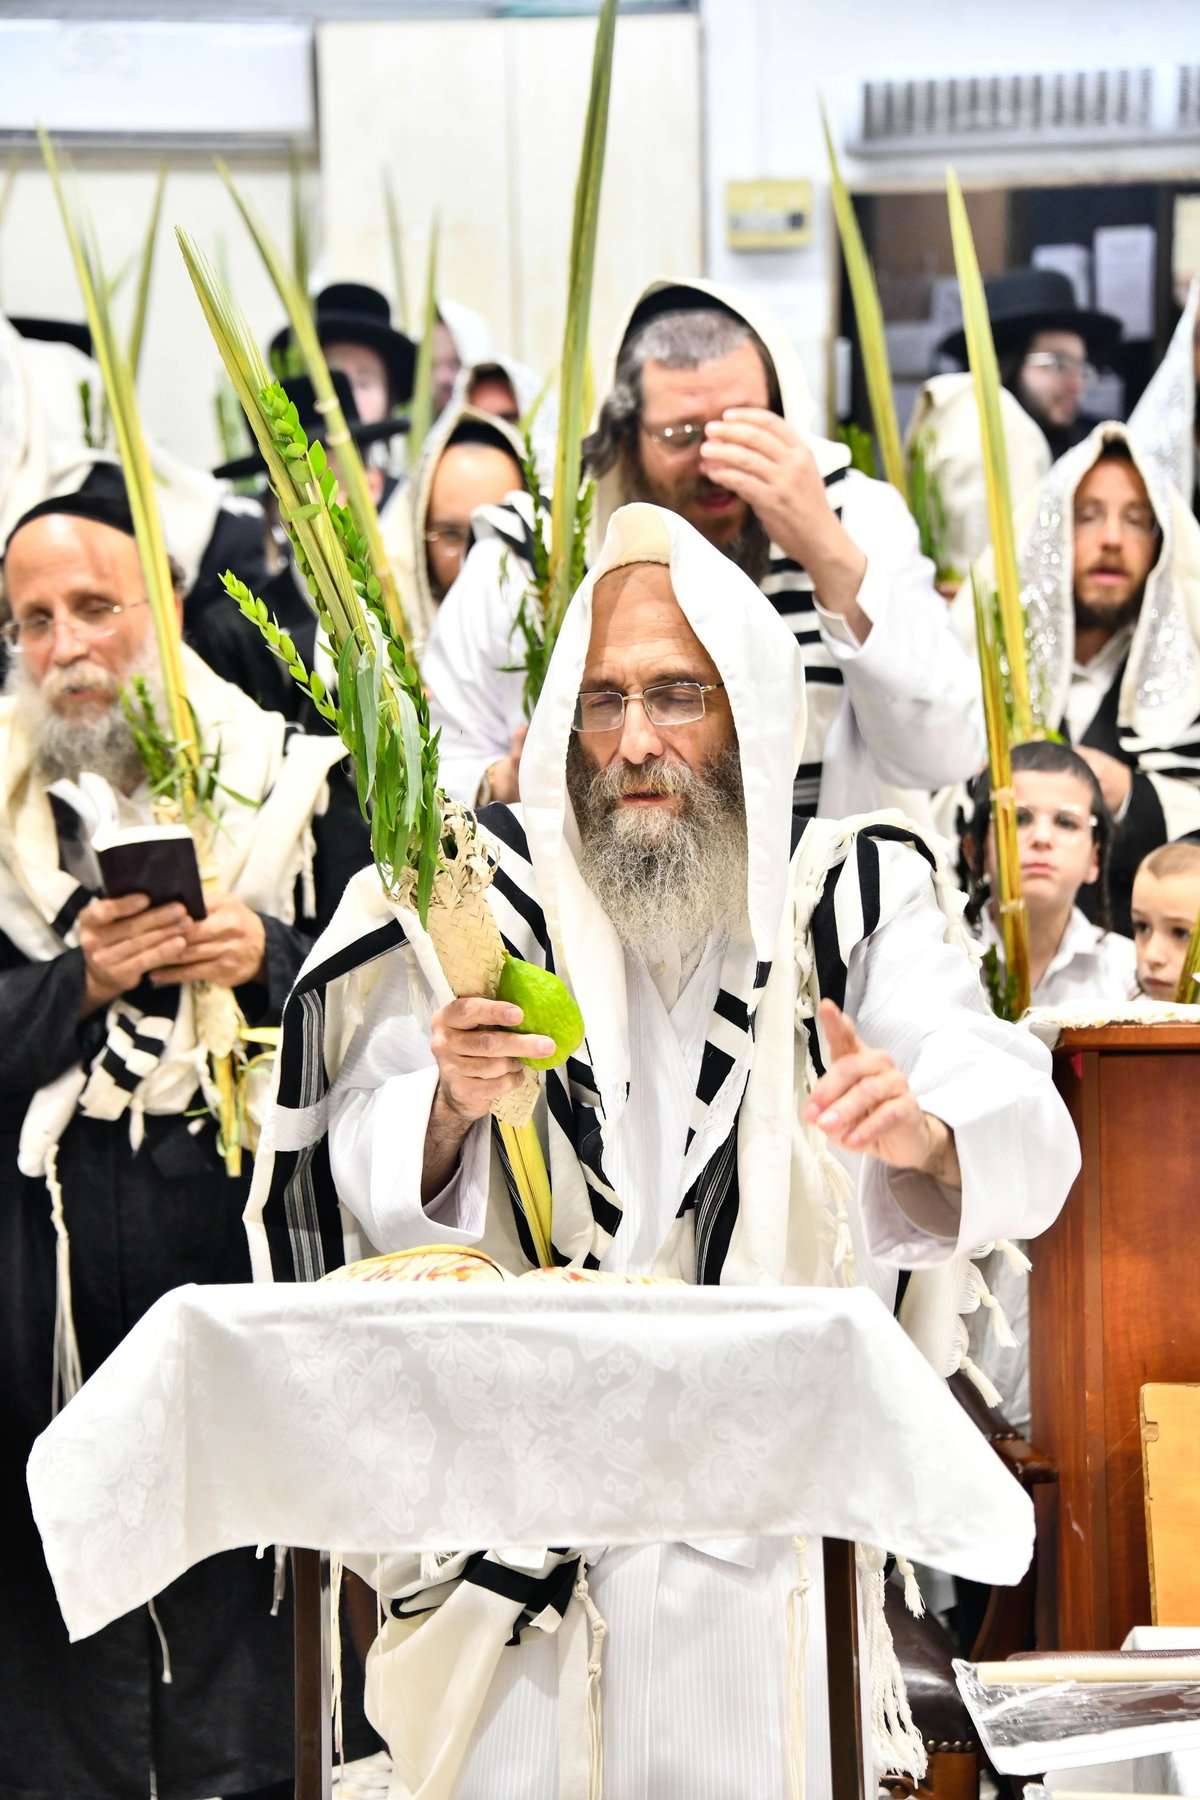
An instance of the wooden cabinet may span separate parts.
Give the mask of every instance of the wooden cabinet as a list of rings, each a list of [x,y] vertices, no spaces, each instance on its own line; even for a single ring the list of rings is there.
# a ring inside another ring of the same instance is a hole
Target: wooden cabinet
[[[1059,1464],[1058,1515],[1038,1539],[1043,1568],[1056,1569],[1057,1622],[1044,1620],[1042,1637],[1070,1649],[1116,1648],[1134,1625],[1151,1623],[1139,1422],[1139,1391],[1144,1382],[1200,1381],[1200,1027],[1191,1023],[1097,1027],[1069,1031],[1056,1054],[1056,1081],[1079,1131],[1084,1163],[1059,1221],[1030,1246],[1031,1386],[1034,1442]]]

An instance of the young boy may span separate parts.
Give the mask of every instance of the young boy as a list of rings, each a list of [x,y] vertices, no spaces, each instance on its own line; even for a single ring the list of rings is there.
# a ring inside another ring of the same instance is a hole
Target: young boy
[[[1155,1000],[1174,1001],[1193,925],[1200,908],[1200,842],[1177,841],[1158,847],[1139,864],[1132,894],[1132,922],[1137,961],[1137,981],[1140,992]],[[1187,999],[1200,1002],[1200,986]]]
[[[1013,747],[1012,774],[1022,889],[1028,923],[1032,1004],[1044,1006],[1125,1000],[1133,992],[1135,955],[1132,942],[1108,929],[1106,878],[1114,828],[1095,772],[1069,745],[1041,739]],[[966,916],[987,946],[1001,951],[989,785],[985,774],[975,785],[973,814],[961,848],[970,898]],[[1076,903],[1081,888],[1098,883],[1101,926],[1092,925]]]

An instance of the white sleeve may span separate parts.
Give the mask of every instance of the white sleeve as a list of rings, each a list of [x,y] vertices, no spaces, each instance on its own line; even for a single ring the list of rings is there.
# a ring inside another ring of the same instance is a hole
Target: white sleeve
[[[953,1129],[962,1176],[961,1207],[955,1220],[952,1192],[928,1178],[907,1174],[897,1177],[877,1158],[861,1157],[858,1196],[870,1256],[893,1266],[922,1267],[968,1253],[997,1238],[1031,1238],[1053,1223],[1080,1165],[1079,1143],[1065,1107],[1052,1084],[1050,1054],[1028,1031],[996,1018],[987,1007],[976,970],[963,950],[945,942],[946,921],[934,897],[928,866],[916,851],[886,842],[880,849],[882,921],[870,938],[854,947],[849,966],[845,1007],[864,1043],[892,1055],[922,1106]]]
[[[426,1130],[439,1074],[429,1046],[427,1021],[411,1009],[411,987],[399,958],[376,986],[362,1024],[356,1030],[328,1099],[328,1140],[331,1170],[338,1195],[380,1251],[405,1249],[433,1242],[474,1244],[483,1234],[490,1165],[489,1121],[480,1121],[468,1131],[454,1177],[426,1209],[421,1202],[421,1186]]]
[[[975,660],[964,647],[935,588],[933,564],[920,553],[918,530],[901,497],[889,485],[849,472],[841,523],[868,559],[857,602],[873,623],[867,639],[859,645],[847,629],[834,630],[821,609],[817,610],[823,641],[842,673],[855,718],[878,776],[891,784],[932,790],[973,776],[987,757],[979,674]]]
[[[461,573],[441,603],[422,657],[422,675],[428,687],[431,722],[440,732],[440,782],[451,796],[473,806],[485,769],[509,753],[514,729],[523,722],[522,673],[508,666],[521,661],[521,648],[514,626],[524,583],[512,553],[496,539],[485,539],[470,550]]]

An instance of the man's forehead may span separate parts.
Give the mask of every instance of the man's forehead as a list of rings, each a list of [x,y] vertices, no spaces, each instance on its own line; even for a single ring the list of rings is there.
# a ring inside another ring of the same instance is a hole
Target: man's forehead
[[[1116,489],[1146,504],[1150,504],[1148,491],[1142,475],[1132,460],[1124,457],[1101,456],[1090,467],[1078,485],[1077,495],[1103,489]]]
[[[40,516],[21,528],[10,541],[4,563],[5,582],[11,599],[29,578],[43,582],[57,578],[69,579],[72,574],[88,572],[117,580],[141,571],[136,542],[125,533],[101,522],[63,513]]]
[[[655,660],[670,652],[701,672],[713,671],[714,665],[676,598],[670,568],[660,563],[634,563],[603,574],[594,585],[592,607],[592,626],[588,657],[588,668],[599,662]]]

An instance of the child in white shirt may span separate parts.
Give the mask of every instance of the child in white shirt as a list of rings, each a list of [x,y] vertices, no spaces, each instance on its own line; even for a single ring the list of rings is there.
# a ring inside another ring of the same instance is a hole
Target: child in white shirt
[[[1068,745],[1051,741],[1036,741],[1013,747],[1012,764],[1022,889],[1028,921],[1032,1004],[1041,1006],[1128,999],[1134,991],[1136,953],[1132,941],[1107,928],[1107,897],[1104,886],[1113,827],[1097,778],[1087,763]],[[961,846],[971,895],[967,915],[986,945],[1003,958],[996,897],[995,851],[987,775],[975,783],[973,814]],[[1080,888],[1099,882],[1101,926],[1090,923],[1076,903]]]

